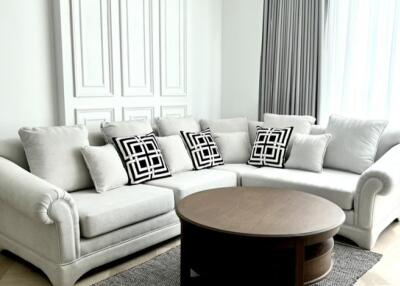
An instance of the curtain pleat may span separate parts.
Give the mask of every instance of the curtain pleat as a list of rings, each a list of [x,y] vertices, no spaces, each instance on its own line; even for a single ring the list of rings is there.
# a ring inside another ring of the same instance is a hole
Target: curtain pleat
[[[305,114],[317,117],[319,113],[318,108],[320,88],[319,89],[321,45],[325,11],[325,0],[264,0],[264,11],[260,73],[259,98],[259,118],[262,119],[264,113],[291,114]]]

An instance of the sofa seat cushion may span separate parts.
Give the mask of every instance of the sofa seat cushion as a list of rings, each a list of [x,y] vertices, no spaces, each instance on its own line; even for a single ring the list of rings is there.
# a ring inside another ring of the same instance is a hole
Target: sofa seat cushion
[[[93,190],[87,190],[76,192],[71,194],[77,205],[78,209],[80,224],[81,236],[87,238],[91,238],[120,228],[129,225],[163,214],[174,209],[174,200],[172,190],[162,188],[153,186],[140,184],[141,185],[124,186],[102,193],[98,193]]]
[[[237,186],[237,176],[234,172],[230,172],[221,170],[217,170],[213,168],[214,169],[206,169],[195,171],[189,171],[177,173],[172,176],[172,177],[155,180],[147,182],[145,183],[151,185],[169,188],[174,190],[175,202],[177,203],[186,196],[191,194],[197,192],[209,189],[224,187],[228,187]]]
[[[333,202],[345,210],[349,210],[353,209],[353,202],[357,183],[359,179],[360,175],[343,171],[328,169],[323,169],[322,173],[309,172],[301,170],[285,169],[281,169],[264,167],[254,171],[243,174],[242,179],[243,186],[261,186],[277,188],[284,188],[307,192],[320,196]]]
[[[233,172],[237,175],[237,179],[238,185],[242,185],[242,178],[243,174],[256,170],[260,169],[257,167],[242,163],[243,164],[226,164],[218,166],[215,167],[215,169],[228,171]]]
[[[160,241],[163,241],[179,234],[180,228],[179,226],[177,230],[175,226],[179,225],[179,220],[174,209],[167,213],[119,229],[93,238],[81,238],[80,242],[81,248],[81,256],[86,255],[94,252],[108,249],[112,246],[114,246],[131,242],[137,242],[129,248],[133,252],[144,248],[143,244],[148,245],[153,245]]]

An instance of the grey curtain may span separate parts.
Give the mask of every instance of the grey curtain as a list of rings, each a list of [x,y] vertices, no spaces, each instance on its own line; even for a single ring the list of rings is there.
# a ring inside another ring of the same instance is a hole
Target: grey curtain
[[[323,26],[325,21],[325,9],[328,5],[327,0],[264,0],[263,34],[261,56],[259,98],[259,119],[262,120],[263,114],[267,112],[280,114],[311,115],[318,118],[319,107],[319,78]]]

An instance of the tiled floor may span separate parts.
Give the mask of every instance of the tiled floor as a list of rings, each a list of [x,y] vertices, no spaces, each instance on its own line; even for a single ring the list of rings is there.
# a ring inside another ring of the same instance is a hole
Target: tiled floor
[[[391,225],[380,237],[373,251],[382,253],[383,257],[380,262],[376,265],[355,284],[358,286],[363,286],[367,285],[380,286],[386,285],[396,286],[400,286],[400,223],[396,222]],[[3,252],[0,256],[0,286],[20,286],[24,285],[35,286],[51,285],[46,277],[39,271],[30,265],[16,257],[9,254],[4,255]],[[179,244],[179,239],[175,239],[160,246],[130,257],[121,260],[91,272],[83,277],[77,284],[79,286],[90,285],[134,266],[142,263],[162,253]]]

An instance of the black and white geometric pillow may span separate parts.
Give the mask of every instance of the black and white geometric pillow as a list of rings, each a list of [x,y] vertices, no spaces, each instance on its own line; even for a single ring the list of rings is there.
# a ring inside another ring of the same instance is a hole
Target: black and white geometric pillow
[[[209,127],[206,130],[198,132],[188,132],[180,131],[182,137],[189,151],[195,170],[198,170],[208,168],[219,165],[223,165],[224,162],[216,144],[212,136]]]
[[[284,168],[285,156],[291,134],[292,134],[293,127],[283,128],[264,128],[257,126],[256,140],[254,142],[250,158],[248,162],[249,165],[258,166],[267,166],[271,167]]]
[[[137,136],[117,138],[113,138],[114,143],[123,161],[128,174],[129,182],[131,185],[145,182],[150,180],[168,177],[172,175],[171,174],[163,158],[154,133],[143,136]]]

